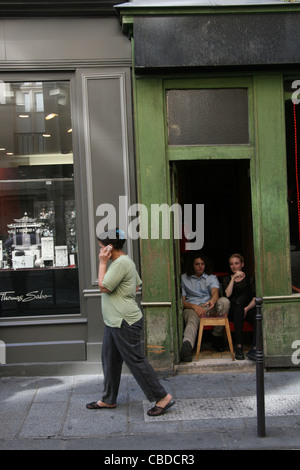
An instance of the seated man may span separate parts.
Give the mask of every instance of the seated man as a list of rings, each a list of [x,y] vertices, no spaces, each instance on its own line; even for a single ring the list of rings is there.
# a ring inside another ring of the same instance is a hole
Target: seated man
[[[183,311],[185,326],[182,349],[180,355],[183,362],[192,362],[192,353],[195,343],[199,327],[201,317],[208,316],[227,316],[229,310],[230,304],[229,300],[224,297],[219,298],[219,282],[216,276],[211,274],[208,267],[207,262],[203,254],[195,252],[191,257],[187,273],[182,275],[182,290],[184,311]],[[217,350],[224,350],[223,341],[223,326],[215,326],[213,330],[213,347]]]

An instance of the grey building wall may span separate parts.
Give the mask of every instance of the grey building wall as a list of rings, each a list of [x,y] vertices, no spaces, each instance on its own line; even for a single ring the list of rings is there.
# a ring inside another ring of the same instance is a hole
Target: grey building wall
[[[43,317],[42,313],[38,317],[0,318],[0,340],[4,342],[6,349],[6,364],[0,365],[0,375],[9,375],[13,373],[34,374],[87,372],[101,369],[100,361],[103,324],[100,305],[100,295],[97,285],[98,253],[95,232],[99,218],[96,214],[98,206],[104,203],[115,205],[118,214],[119,196],[125,196],[128,203],[135,203],[135,176],[132,121],[131,72],[131,43],[122,33],[117,15],[104,17],[64,18],[10,18],[0,19],[0,80],[70,80],[71,85],[73,140],[77,225],[81,310],[79,315]],[[127,249],[138,264],[138,248],[129,242]]]
[[[130,42],[124,38],[120,29],[118,17],[107,17],[103,18],[15,18],[0,19],[0,64],[3,68],[26,65],[32,68],[38,64],[44,64],[49,66],[60,63],[66,67],[87,63],[92,64],[130,63],[130,57],[131,51]]]

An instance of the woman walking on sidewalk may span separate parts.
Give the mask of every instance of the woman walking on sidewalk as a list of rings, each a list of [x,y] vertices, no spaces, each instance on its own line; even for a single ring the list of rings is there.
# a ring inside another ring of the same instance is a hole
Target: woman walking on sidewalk
[[[102,362],[104,377],[104,388],[102,399],[96,402],[91,402],[85,406],[89,409],[116,408],[123,360],[133,375],[149,401],[155,402],[155,406],[146,412],[150,416],[159,416],[176,403],[160,383],[152,367],[143,353],[141,345],[143,320],[142,313],[136,302],[136,291],[142,282],[136,270],[135,264],[127,254],[122,251],[125,241],[125,233],[119,229],[106,231],[98,237],[100,247],[98,284],[101,292],[102,312],[105,325],[102,350]],[[108,268],[108,260],[112,261]]]

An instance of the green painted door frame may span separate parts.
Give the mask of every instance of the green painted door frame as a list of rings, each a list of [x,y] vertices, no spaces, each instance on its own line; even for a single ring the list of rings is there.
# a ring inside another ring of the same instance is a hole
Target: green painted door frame
[[[174,281],[174,260],[172,250],[172,243],[167,239],[153,239],[149,233],[149,239],[140,239],[141,261],[141,271],[143,282],[143,305],[145,321],[145,341],[148,357],[156,369],[172,369],[178,355],[174,346],[176,311]],[[162,81],[153,79],[135,80],[135,110],[138,195],[139,202],[147,208],[149,216],[149,232],[151,227],[151,204],[170,203],[170,189],[169,168],[165,153],[164,124],[164,108],[162,88]]]
[[[143,77],[134,77],[134,94],[138,193],[139,201],[147,207],[149,218],[149,238],[141,240],[141,263],[143,282],[143,304],[145,319],[145,341],[149,359],[156,369],[172,369],[177,362],[181,339],[182,307],[178,299],[178,285],[179,269],[174,250],[174,239],[151,238],[151,204],[172,204],[174,199],[170,177],[170,162],[186,160],[205,160],[248,159],[250,164],[254,252],[257,295],[265,297],[264,312],[264,335],[266,356],[274,350],[274,343],[279,338],[274,333],[274,319],[281,315],[289,315],[289,305],[284,300],[285,295],[294,302],[293,314],[294,332],[289,323],[289,331],[280,331],[278,335],[286,335],[285,344],[282,354],[287,355],[288,344],[292,343],[297,330],[300,339],[300,321],[295,312],[300,306],[300,298],[292,295],[289,244],[289,225],[287,205],[287,190],[284,109],[283,78],[281,73],[267,73],[258,72],[242,76],[235,75],[187,76],[183,78]],[[168,146],[165,96],[167,89],[188,88],[223,88],[248,87],[249,121],[249,145],[205,146]],[[282,355],[279,349],[276,356]],[[285,343],[281,337],[281,345]]]

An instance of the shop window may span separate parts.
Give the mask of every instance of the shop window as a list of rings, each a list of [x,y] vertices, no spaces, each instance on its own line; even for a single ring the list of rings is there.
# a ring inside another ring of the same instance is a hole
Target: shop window
[[[177,89],[167,91],[168,141],[169,145],[222,145],[249,144],[248,116],[248,94],[246,88],[225,88],[223,89]]]
[[[292,277],[293,291],[300,292],[300,154],[299,150],[300,136],[300,100],[298,99],[300,94],[300,81],[294,80],[284,82],[285,98],[286,141],[287,167],[288,200],[289,216],[290,238]]]
[[[5,317],[41,315],[57,315],[79,313],[79,296],[77,258],[76,220],[73,165],[71,112],[70,103],[70,85],[68,81],[50,82],[15,82],[5,83],[1,81],[0,86],[0,282],[0,316]]]

